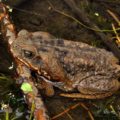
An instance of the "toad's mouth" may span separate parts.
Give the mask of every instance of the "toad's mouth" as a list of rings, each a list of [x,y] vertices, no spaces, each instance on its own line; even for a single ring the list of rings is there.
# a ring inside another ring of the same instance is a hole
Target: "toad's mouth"
[[[15,58],[17,58],[17,62],[19,63],[23,63],[22,64],[27,66],[31,71],[35,71],[35,72],[37,75],[37,77],[45,81],[46,82],[50,83],[51,84],[56,87],[59,87],[64,85],[64,83],[62,82],[55,82],[51,81],[51,77],[48,75],[46,71],[42,70],[37,67],[34,66],[25,60],[22,59],[18,57]]]
[[[36,67],[31,64],[25,60],[21,59],[20,57],[16,57],[18,63],[23,63],[21,64],[25,65],[30,69],[36,71],[40,76],[41,74],[40,68],[39,70],[38,67]]]

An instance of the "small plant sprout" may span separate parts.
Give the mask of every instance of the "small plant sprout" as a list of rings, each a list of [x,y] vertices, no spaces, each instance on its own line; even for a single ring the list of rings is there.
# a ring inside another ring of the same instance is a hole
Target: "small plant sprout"
[[[33,91],[32,87],[29,83],[26,82],[22,83],[21,88],[21,89],[24,93],[28,93]]]

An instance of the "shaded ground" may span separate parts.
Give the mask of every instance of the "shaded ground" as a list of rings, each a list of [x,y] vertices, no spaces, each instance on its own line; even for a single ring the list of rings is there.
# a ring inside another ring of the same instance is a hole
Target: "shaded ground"
[[[50,3],[57,9],[75,17],[71,9],[66,5],[64,1],[58,0],[46,0],[29,0],[14,8],[13,12],[11,13],[13,21],[16,27],[17,31],[21,30],[22,29],[26,29],[33,32],[34,31],[46,31],[52,34],[57,37],[62,38],[78,41],[80,41],[99,47],[103,47],[106,49],[108,48],[106,47],[98,36],[94,34],[94,32],[90,30],[85,28],[75,21],[71,19],[66,16],[56,12],[51,8]],[[111,120],[117,120],[119,116],[120,118],[120,112],[119,114],[120,107],[119,94],[117,95],[104,100],[96,100],[92,101],[88,100],[79,100],[65,99],[58,96],[59,90],[56,90],[56,94],[55,96],[50,98],[46,96],[42,95],[44,96],[43,98],[48,109],[50,116],[52,117],[73,105],[77,104],[81,102],[85,103],[86,105],[93,114],[94,119]],[[80,9],[84,9],[88,14],[88,17],[96,24],[102,29],[111,29],[111,23],[115,21],[113,19],[105,10],[109,9],[116,13],[119,17],[120,15],[120,7],[119,9],[120,2],[116,0],[112,1],[113,0],[107,1],[109,0],[76,0],[76,2]],[[89,114],[88,116],[88,110],[84,110],[86,109],[78,105],[78,107],[72,110],[68,113],[54,120],[87,120],[91,119]],[[7,68],[11,65],[11,61],[6,61],[8,62],[3,61],[4,64],[1,64],[1,66],[6,66],[5,70],[3,72],[6,70],[10,71]],[[112,37],[114,33],[109,33],[108,35]],[[7,52],[3,50],[3,51],[0,52],[4,54]],[[0,59],[2,60],[4,59],[2,56]],[[9,58],[6,54],[6,58],[8,59]],[[26,118],[21,118],[24,119]]]
[[[39,0],[36,2],[35,0],[31,0],[28,2],[26,2],[20,6],[20,9],[25,10],[24,12],[15,10],[13,13],[14,16],[13,21],[15,22],[18,31],[23,28],[28,30],[31,31],[46,31],[52,34],[57,37],[61,38],[72,39],[70,40],[75,40],[79,41],[79,40],[84,42],[91,43],[91,45],[93,41],[97,39],[96,38],[89,30],[85,29],[75,21],[72,20],[67,17],[55,12],[56,11],[52,10],[50,5],[48,1],[44,0]],[[50,1],[53,5],[56,8],[69,14],[69,15],[73,15],[71,11],[63,1],[59,0],[54,0]],[[82,7],[84,7],[83,4]],[[27,3],[27,8],[26,6]],[[27,17],[22,17],[25,16]],[[80,4],[82,4],[81,2]]]

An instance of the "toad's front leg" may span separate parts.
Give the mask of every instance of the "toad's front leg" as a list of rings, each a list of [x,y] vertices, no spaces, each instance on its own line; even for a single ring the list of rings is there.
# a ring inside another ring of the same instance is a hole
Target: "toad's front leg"
[[[21,83],[21,88],[25,96],[27,103],[29,107],[30,108],[34,106],[32,105],[36,106],[34,108],[34,116],[35,120],[49,120],[49,116],[47,115],[47,111],[45,107],[40,94],[38,94],[38,91],[33,81],[33,78],[31,77],[31,73],[29,69],[29,68],[22,64],[19,64],[17,68],[17,72],[19,76],[17,83],[18,82],[20,85]]]

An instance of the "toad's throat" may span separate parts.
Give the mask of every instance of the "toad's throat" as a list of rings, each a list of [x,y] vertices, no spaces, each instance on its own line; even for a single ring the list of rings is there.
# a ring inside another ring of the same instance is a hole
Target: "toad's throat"
[[[39,78],[47,82],[52,84],[53,85],[57,87],[62,86],[63,86],[64,83],[62,82],[53,82],[49,80],[52,78],[48,75],[46,71],[42,69],[42,70],[37,67],[34,66],[28,62],[27,62],[24,60],[18,57],[16,57],[18,61],[19,62],[25,65],[29,68],[37,73]]]

